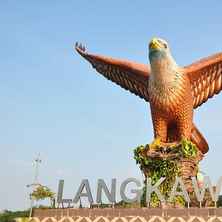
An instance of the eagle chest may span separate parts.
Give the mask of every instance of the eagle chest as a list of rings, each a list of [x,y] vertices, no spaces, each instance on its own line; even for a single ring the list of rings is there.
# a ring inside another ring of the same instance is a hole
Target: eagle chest
[[[181,75],[177,74],[175,76],[172,81],[166,82],[162,81],[158,81],[154,79],[151,79],[149,83],[149,95],[150,105],[154,108],[166,113],[170,112],[175,112],[175,108],[185,102],[187,96],[186,95],[186,89],[185,91],[186,86],[186,82],[182,77]]]

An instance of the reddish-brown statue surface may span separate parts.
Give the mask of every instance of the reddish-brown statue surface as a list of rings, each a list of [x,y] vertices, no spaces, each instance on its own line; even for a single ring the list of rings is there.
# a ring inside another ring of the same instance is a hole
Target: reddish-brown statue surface
[[[165,40],[154,38],[149,45],[149,54],[150,66],[144,64],[97,55],[90,54],[86,52],[83,46],[76,44],[76,48],[77,52],[90,62],[95,69],[105,77],[142,98],[150,104],[154,129],[154,133],[155,139],[159,139],[163,143],[179,142],[182,139],[187,139],[192,141],[205,154],[208,150],[208,146],[207,142],[193,123],[193,110],[201,105],[216,94],[220,92],[222,88],[222,53],[216,54],[210,57],[201,60],[185,67],[179,67],[171,55],[169,47]]]

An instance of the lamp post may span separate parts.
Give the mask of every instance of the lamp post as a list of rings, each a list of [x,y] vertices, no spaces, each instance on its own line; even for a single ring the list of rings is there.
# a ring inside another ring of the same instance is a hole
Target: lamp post
[[[27,187],[29,187],[27,188],[32,187],[32,191],[37,187],[41,185],[38,181],[39,171],[39,164],[43,161],[40,159],[40,155],[39,153],[37,157],[34,161],[34,165],[35,169],[34,174],[34,180],[32,184],[28,184]],[[32,212],[33,208],[34,200],[31,195],[31,192],[30,194],[30,200],[31,200],[30,204],[30,208],[29,219],[32,215]]]

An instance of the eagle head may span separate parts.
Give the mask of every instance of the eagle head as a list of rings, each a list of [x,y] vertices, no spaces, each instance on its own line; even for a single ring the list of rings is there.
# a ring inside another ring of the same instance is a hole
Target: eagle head
[[[154,59],[160,59],[166,57],[166,56],[169,52],[169,47],[166,41],[162,39],[158,38],[154,38],[150,41],[149,46],[149,57],[151,62]]]
[[[173,66],[177,65],[176,64],[172,56],[171,55],[170,49],[168,43],[164,40],[160,38],[154,38],[150,41],[149,46],[149,58],[151,66],[151,68],[157,69],[161,67],[165,67],[165,68],[172,65]]]

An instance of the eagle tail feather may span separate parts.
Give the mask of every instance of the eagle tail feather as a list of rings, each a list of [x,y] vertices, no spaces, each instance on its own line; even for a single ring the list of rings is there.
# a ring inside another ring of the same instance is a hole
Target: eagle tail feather
[[[208,144],[206,140],[194,124],[193,123],[193,127],[191,131],[191,138],[190,138],[193,143],[197,146],[200,151],[204,154],[208,152],[209,148]]]

